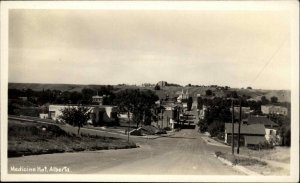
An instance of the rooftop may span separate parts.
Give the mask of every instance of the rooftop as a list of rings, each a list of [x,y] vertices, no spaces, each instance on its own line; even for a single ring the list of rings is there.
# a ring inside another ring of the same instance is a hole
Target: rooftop
[[[278,127],[279,125],[269,119],[265,116],[250,116],[249,118],[248,116],[248,121],[247,121],[249,125],[252,124],[263,124],[265,126],[269,126]]]
[[[241,123],[240,133],[243,134],[260,135],[265,135],[265,126],[261,124],[242,125]],[[225,129],[227,133],[232,133],[232,124],[230,123],[225,123]],[[234,125],[234,134],[237,134],[238,132],[238,125],[236,122]]]

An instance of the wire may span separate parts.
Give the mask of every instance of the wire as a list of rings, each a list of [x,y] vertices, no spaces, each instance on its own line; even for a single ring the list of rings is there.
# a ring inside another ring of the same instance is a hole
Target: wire
[[[288,39],[284,39],[284,41],[282,43],[275,51],[271,56],[269,59],[260,71],[253,81],[250,86],[252,86],[256,81],[259,77],[261,74],[265,69],[273,60],[274,57],[277,53],[283,46],[284,44],[287,40]]]

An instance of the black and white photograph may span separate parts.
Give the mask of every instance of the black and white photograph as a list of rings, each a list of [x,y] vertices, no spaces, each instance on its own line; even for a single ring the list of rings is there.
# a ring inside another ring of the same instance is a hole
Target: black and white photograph
[[[285,1],[109,1],[28,1],[8,1],[1,3],[1,181],[91,181],[140,182],[144,181],[163,182],[242,182],[246,181],[271,182],[299,182],[299,1]]]

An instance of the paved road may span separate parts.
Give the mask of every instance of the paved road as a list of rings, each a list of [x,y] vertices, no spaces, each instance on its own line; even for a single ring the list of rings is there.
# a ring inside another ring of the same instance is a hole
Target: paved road
[[[66,153],[28,156],[8,159],[8,171],[12,166],[19,167],[49,167],[53,166],[58,167],[68,166],[72,173],[106,174],[164,174],[195,175],[241,175],[240,173],[230,167],[222,164],[218,159],[213,156],[214,151],[222,149],[224,147],[213,146],[205,143],[200,136],[195,130],[188,130],[186,129],[176,133],[174,136],[167,137],[163,137],[156,139],[133,138],[140,146],[141,148],[117,150],[108,150],[89,152]]]

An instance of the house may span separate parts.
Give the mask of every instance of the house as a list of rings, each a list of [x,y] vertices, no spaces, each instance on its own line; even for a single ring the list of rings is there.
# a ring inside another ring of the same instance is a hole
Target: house
[[[248,117],[251,112],[250,107],[241,107],[242,117],[241,115],[242,119],[248,118]],[[234,114],[236,119],[239,119],[240,111],[240,107],[234,107]],[[232,108],[230,108],[230,112],[232,112]]]
[[[189,99],[189,93],[187,89],[185,94],[183,91],[183,89],[181,93],[177,98],[177,102],[182,103],[187,103],[188,97]]]
[[[48,113],[40,113],[39,116],[41,119],[48,119],[49,115]]]
[[[268,142],[271,142],[271,140],[276,138],[277,132],[279,125],[276,123],[272,121],[265,116],[250,116],[248,119],[243,121],[244,124],[249,124],[247,125],[256,124],[260,124],[264,125],[265,129],[265,137]]]
[[[158,125],[163,128],[164,127],[171,127],[169,128],[173,129],[175,128],[175,124],[179,123],[178,122],[180,110],[182,107],[180,104],[170,103],[164,106],[164,108],[162,122],[162,123]]]
[[[281,106],[269,105],[261,105],[261,110],[263,114],[274,114],[286,116],[288,115],[288,108],[286,107]]]
[[[80,105],[62,105],[59,104],[55,105],[49,105],[49,117],[53,120],[58,120],[58,118],[61,114],[62,116],[62,110],[65,108],[73,108],[71,107],[77,108],[81,106],[84,107],[88,108],[87,114],[88,113],[90,117],[89,121],[90,120],[94,125],[104,125],[105,123],[109,123],[116,122],[117,118],[117,108],[116,106],[102,105],[84,105],[86,106]]]
[[[97,96],[92,96],[92,102],[95,103],[100,104],[98,105],[103,105],[103,100],[105,96],[106,98],[105,94],[104,96],[95,95]]]
[[[260,143],[264,143],[266,141],[265,134],[265,128],[263,124],[250,124],[252,125],[245,124],[241,124],[240,129],[240,145],[243,145],[247,147],[255,147],[259,146]],[[234,133],[232,133],[232,123],[225,123],[225,143],[230,144],[231,144],[232,134],[234,134],[234,139],[236,145],[238,141],[238,126],[240,126],[236,123],[234,123]]]

